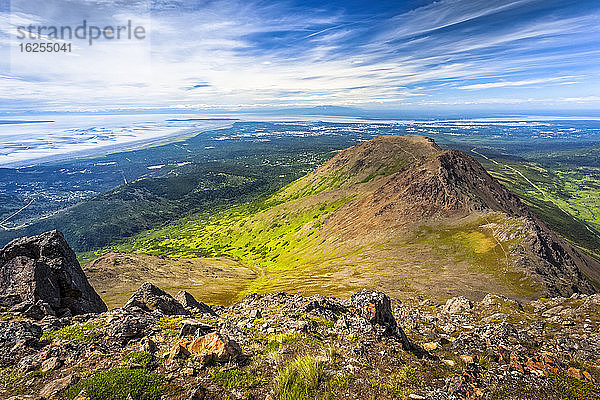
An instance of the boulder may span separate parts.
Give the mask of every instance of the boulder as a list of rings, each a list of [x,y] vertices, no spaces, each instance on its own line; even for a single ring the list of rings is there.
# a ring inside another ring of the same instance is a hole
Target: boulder
[[[0,304],[9,308],[20,303],[24,303],[30,306],[38,305],[31,310],[34,317],[39,317],[40,312],[48,307],[58,316],[105,312],[108,308],[89,283],[74,253],[65,240],[61,232],[54,230],[40,235],[16,239],[7,244],[0,252]]]
[[[167,363],[171,363],[176,358],[186,357],[191,354],[197,356],[203,364],[223,363],[236,360],[242,353],[241,348],[238,343],[231,339],[226,334],[214,332],[192,340],[182,340],[173,347],[168,358]]]
[[[202,313],[209,314],[213,316],[217,316],[217,314],[207,305],[195,299],[189,292],[185,291],[179,291],[175,297],[175,299],[181,303],[185,308],[191,312],[196,313]]]
[[[189,315],[190,313],[182,304],[170,295],[151,283],[146,282],[134,293],[123,307],[124,310],[132,309],[136,307],[148,312],[158,310],[166,315]]]
[[[48,383],[41,389],[39,393],[42,398],[53,398],[73,384],[77,382],[77,379],[72,375],[68,375],[68,376],[58,379]]]
[[[41,366],[40,371],[44,373],[53,371],[54,370],[60,368],[62,364],[61,360],[57,357],[50,357],[42,362]]]
[[[471,301],[466,298],[462,296],[454,297],[455,298],[448,299],[443,307],[442,311],[449,314],[458,314],[473,309],[473,305]]]
[[[250,311],[249,316],[249,317],[251,320],[260,319],[262,318],[262,314],[260,310],[258,309],[254,309]]]
[[[152,329],[154,325],[154,319],[146,313],[140,313],[127,313],[111,320],[108,330],[110,336],[119,340],[125,343],[132,339],[145,337]]]
[[[46,303],[39,299],[35,304],[27,301],[17,304],[10,308],[10,312],[16,314],[20,314],[26,317],[33,319],[40,320],[47,316],[55,316],[54,310]]]
[[[192,336],[196,336],[198,337],[214,331],[215,327],[197,321],[191,320],[182,320],[181,323],[181,327],[179,333],[179,337]]]

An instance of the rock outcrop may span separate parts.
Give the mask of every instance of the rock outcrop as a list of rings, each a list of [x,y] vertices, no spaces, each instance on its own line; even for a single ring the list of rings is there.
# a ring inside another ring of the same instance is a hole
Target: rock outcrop
[[[99,314],[89,314],[67,318],[46,317],[43,321],[32,321],[21,315],[15,319],[9,310],[0,315],[0,367],[5,377],[0,384],[0,398],[54,399],[80,394],[76,398],[106,398],[103,387],[115,384],[108,377],[119,377],[118,389],[126,392],[136,390],[141,375],[157,394],[167,381],[174,391],[161,393],[163,399],[271,398],[271,394],[291,382],[302,386],[308,373],[318,377],[319,386],[310,387],[305,398],[334,398],[338,392],[349,398],[396,398],[399,392],[409,393],[410,399],[496,399],[501,392],[508,398],[543,398],[549,400],[598,398],[600,394],[600,330],[600,295],[576,295],[521,303],[504,297],[489,295],[479,302],[460,298],[451,299],[444,305],[420,297],[394,301],[381,291],[361,290],[346,300],[316,295],[308,297],[288,293],[252,294],[229,306],[213,307],[217,315],[206,318],[206,313],[172,314],[184,310],[184,306],[153,285],[144,284],[128,307]],[[89,383],[102,378],[103,385]]]
[[[123,307],[124,311],[132,308],[137,307],[145,311],[151,311],[158,310],[166,315],[188,315],[190,313],[183,305],[170,295],[161,289],[149,282],[145,282],[131,297]]]
[[[9,307],[18,305],[17,309],[38,319],[47,314],[55,314],[59,316],[105,312],[107,307],[89,283],[74,253],[65,240],[61,232],[54,230],[36,236],[19,238],[14,240],[5,246],[0,252],[0,305]]]
[[[392,311],[391,302],[388,296],[381,292],[364,289],[352,295],[350,299],[351,307],[357,315],[365,319],[373,326],[379,335],[396,338],[401,342],[404,349],[411,352],[420,357],[430,357],[429,353],[419,346],[410,341],[401,327],[397,323]]]
[[[216,313],[207,305],[195,299],[192,294],[186,291],[179,291],[175,297],[175,299],[185,307],[188,311],[196,313],[203,313],[212,315],[216,317]]]
[[[352,295],[350,301],[352,307],[356,313],[378,328],[378,330],[382,336],[395,336],[401,328],[399,328],[391,310],[391,303],[388,296],[381,292],[365,290],[365,289]]]
[[[472,310],[473,306],[472,302],[466,298],[462,296],[458,296],[447,300],[443,308],[443,311],[450,314],[457,314],[462,312]]]

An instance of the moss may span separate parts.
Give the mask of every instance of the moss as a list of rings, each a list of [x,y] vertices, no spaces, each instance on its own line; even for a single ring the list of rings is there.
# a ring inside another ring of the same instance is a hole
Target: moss
[[[413,386],[423,386],[424,382],[422,377],[418,369],[414,366],[410,364],[406,364],[401,367],[399,372],[393,376],[394,381],[404,385]]]
[[[149,372],[143,369],[121,368],[115,368],[97,374],[87,379],[81,381],[68,389],[66,394],[68,399],[74,399],[83,389],[90,400],[125,400],[130,396],[137,400],[158,400],[166,391],[165,379],[161,376],[157,374]]]
[[[158,322],[158,323],[164,331],[168,329],[173,330],[177,330],[181,329],[182,326],[181,321],[182,323],[182,318],[181,318],[162,316]]]
[[[270,335],[267,337],[278,342],[282,344],[289,343],[297,340],[301,338],[301,334],[297,332],[285,332],[287,333],[282,333],[278,334]]]
[[[557,391],[563,396],[568,399],[575,400],[595,400],[600,398],[600,390],[594,385],[588,382],[576,379],[569,376],[564,373],[551,374],[551,379]]]
[[[305,318],[314,322],[321,326],[329,328],[333,328],[335,324],[335,322],[330,320],[320,318],[311,316],[306,316]]]
[[[53,373],[50,371],[46,371],[36,370],[24,373],[14,367],[0,368],[0,393],[16,395],[32,393],[38,387],[41,380],[36,378],[43,378]]]
[[[152,363],[153,357],[149,352],[145,351],[136,351],[126,355],[124,359],[126,362],[134,365],[138,365],[142,367],[146,368]]]
[[[45,331],[42,337],[44,339],[58,339],[69,340],[77,342],[87,343],[94,342],[106,334],[100,329],[107,325],[103,322],[91,322],[93,323],[78,324],[70,325],[54,331]]]
[[[218,321],[216,318],[195,318],[195,320],[203,324],[208,325],[214,326],[217,325]]]
[[[183,319],[174,317],[162,316],[158,322],[159,326],[169,335],[173,337],[178,335],[179,330],[181,329],[182,325],[181,323]]]

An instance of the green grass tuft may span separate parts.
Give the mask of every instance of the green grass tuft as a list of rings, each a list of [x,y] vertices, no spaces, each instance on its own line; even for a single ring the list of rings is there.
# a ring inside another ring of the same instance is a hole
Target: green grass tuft
[[[234,388],[246,388],[255,386],[266,383],[260,378],[246,371],[238,369],[225,369],[218,367],[213,370],[211,378],[212,381],[217,384],[231,389]]]
[[[275,391],[280,400],[306,400],[318,398],[319,386],[324,379],[324,373],[321,365],[316,358],[309,356],[300,356],[287,364],[282,370],[280,370],[274,381]]]

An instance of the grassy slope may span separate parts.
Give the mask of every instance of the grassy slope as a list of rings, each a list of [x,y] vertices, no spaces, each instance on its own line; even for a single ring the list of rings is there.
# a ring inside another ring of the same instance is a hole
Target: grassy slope
[[[520,273],[510,270],[505,250],[514,243],[499,243],[489,223],[502,227],[518,225],[518,221],[499,215],[462,222],[448,226],[424,226],[416,232],[376,232],[357,239],[344,237],[344,232],[326,231],[326,221],[335,211],[372,190],[370,182],[381,176],[395,172],[396,168],[377,173],[369,170],[367,176],[348,183],[341,171],[328,171],[326,175],[314,174],[306,176],[285,187],[264,201],[245,204],[217,214],[185,219],[156,230],[147,231],[118,246],[110,247],[111,251],[144,253],[174,257],[230,257],[260,271],[257,278],[249,281],[244,293],[255,292],[286,291],[344,296],[362,287],[384,288],[398,296],[409,293],[429,291],[432,296],[443,298],[458,294],[480,296],[490,290],[512,295],[527,297],[536,293],[540,288]],[[397,169],[403,168],[406,163],[397,163]],[[240,293],[231,293],[236,298]]]
[[[219,212],[185,218],[161,228],[144,232],[119,245],[108,248],[114,251],[186,258],[205,257],[229,257],[253,269],[257,277],[245,280],[245,289],[240,289],[241,281],[232,286],[230,292],[222,294],[223,299],[230,295],[229,302],[242,294],[252,292],[286,291],[344,296],[361,287],[373,287],[386,290],[401,298],[403,293],[428,292],[430,296],[442,298],[460,294],[476,297],[488,291],[526,297],[534,295],[541,287],[521,273],[510,268],[512,260],[507,255],[512,247],[518,245],[520,239],[511,235],[520,225],[520,221],[499,214],[443,223],[431,223],[406,231],[367,234],[358,239],[341,230],[330,230],[326,221],[341,208],[350,205],[372,191],[371,182],[402,169],[410,163],[408,157],[397,157],[398,151],[393,148],[384,148],[385,157],[372,159],[361,155],[340,153],[341,164],[328,163],[313,173],[295,181],[264,200],[251,202]],[[561,171],[531,163],[502,160],[498,164],[483,159],[488,171],[519,196],[556,231],[573,241],[595,251],[599,248],[594,223],[581,221],[582,212],[589,210],[598,215],[598,180],[577,170]],[[97,254],[88,254],[87,259],[92,258]]]

